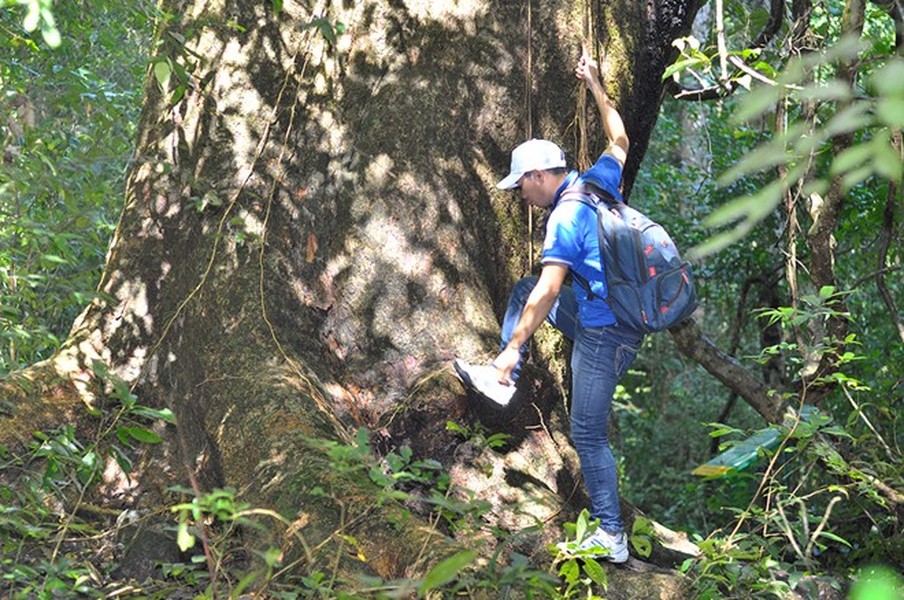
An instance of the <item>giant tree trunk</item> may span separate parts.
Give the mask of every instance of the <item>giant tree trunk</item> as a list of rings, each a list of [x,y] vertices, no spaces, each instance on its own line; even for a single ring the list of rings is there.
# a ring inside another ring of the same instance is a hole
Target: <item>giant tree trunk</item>
[[[364,547],[365,562],[347,560],[345,567],[393,577],[420,573],[453,545],[428,527],[390,528],[390,511],[341,481],[325,459],[305,443],[312,438],[349,442],[358,428],[367,428],[377,450],[411,446],[416,456],[439,459],[457,486],[492,504],[486,525],[511,530],[551,522],[515,549],[543,560],[544,543],[562,536],[557,524],[581,506],[580,477],[567,438],[567,418],[557,385],[539,370],[531,371],[529,397],[508,413],[490,414],[471,404],[447,368],[450,357],[485,358],[495,349],[499,315],[508,289],[525,264],[526,214],[515,196],[494,192],[493,183],[508,171],[509,150],[530,135],[558,140],[574,157],[573,124],[578,84],[572,74],[583,34],[585,3],[375,1],[311,8],[287,1],[278,15],[268,2],[162,2],[165,11],[184,16],[160,25],[161,61],[179,65],[164,88],[149,75],[135,163],[129,180],[125,207],[100,288],[107,296],[86,309],[59,355],[24,374],[31,384],[5,383],[6,396],[19,394],[16,409],[4,417],[3,440],[14,438],[25,418],[40,427],[74,415],[99,392],[90,364],[100,359],[148,405],[172,408],[179,423],[165,432],[166,447],[145,457],[137,474],[143,504],[158,501],[155,491],[191,479],[203,487],[233,485],[248,503],[274,508],[297,525],[311,548],[352,532]],[[629,189],[655,121],[671,40],[688,30],[696,4],[690,1],[592,4],[594,35],[605,38],[611,61],[605,79],[626,118],[633,145],[626,175]],[[514,435],[503,453],[477,452],[445,428],[446,421],[470,422],[477,418],[489,429]],[[349,29],[335,40],[322,31],[338,21]],[[333,553],[323,549],[308,558],[322,566]],[[596,134],[590,148],[601,151],[602,135]]]

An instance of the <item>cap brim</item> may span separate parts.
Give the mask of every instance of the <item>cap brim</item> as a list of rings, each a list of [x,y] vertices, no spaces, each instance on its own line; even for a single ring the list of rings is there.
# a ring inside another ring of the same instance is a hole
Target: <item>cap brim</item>
[[[518,182],[523,174],[521,173],[512,173],[497,183],[496,187],[500,189],[506,189],[506,190],[515,188],[518,186]]]

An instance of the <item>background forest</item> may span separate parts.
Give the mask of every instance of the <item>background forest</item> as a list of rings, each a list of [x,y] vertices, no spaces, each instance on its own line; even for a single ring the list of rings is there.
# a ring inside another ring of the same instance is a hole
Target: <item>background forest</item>
[[[845,115],[838,107],[849,100],[834,84],[835,72],[823,57],[795,73],[785,71],[787,56],[777,42],[754,57],[758,77],[820,92],[790,99],[777,115],[772,88],[739,71],[729,87],[718,67],[716,7],[703,7],[670,76],[678,85],[693,82],[724,86],[713,98],[666,99],[632,191],[631,202],[667,226],[681,247],[692,250],[703,311],[701,327],[713,341],[780,389],[829,348],[801,344],[800,327],[818,326],[834,316],[835,289],[789,289],[789,257],[804,250],[800,224],[791,224],[783,204],[795,193],[814,201],[820,190],[783,192],[772,183],[803,164],[819,173],[846,174],[847,196],[835,235],[836,277],[843,284],[849,342],[814,418],[781,431],[782,444],[763,449],[755,464],[720,478],[692,476],[693,469],[765,427],[762,417],[701,368],[682,356],[669,334],[650,336],[615,398],[616,453],[623,464],[622,493],[644,516],[689,534],[704,554],[675,567],[686,573],[695,597],[814,597],[828,589],[853,598],[904,598],[901,496],[904,492],[901,419],[904,390],[904,329],[901,324],[902,280],[901,124],[904,120],[904,62],[896,54],[895,23],[878,4],[868,4],[864,29],[858,97],[874,103],[867,113]],[[154,22],[163,17],[151,2],[58,2],[0,2],[0,152],[0,378],[53,355],[77,316],[96,294],[110,239],[122,210],[146,75],[169,78],[168,66],[155,58]],[[0,447],[0,468],[8,473],[35,472],[32,488],[14,487],[0,475],[0,595],[49,597],[78,593],[102,597],[117,589],[106,568],[77,552],[60,552],[62,539],[103,535],[64,521],[51,499],[56,486],[86,487],[91,457],[73,431],[37,432],[27,457]],[[160,565],[159,582],[144,587],[163,598],[181,588],[215,596],[209,560]],[[734,2],[724,7],[724,39],[739,54],[770,17],[762,2]],[[854,136],[850,151],[838,156],[793,145],[811,114],[823,113],[822,126],[812,137],[824,143],[835,127]],[[834,43],[841,1],[815,2],[811,26],[815,50],[829,45],[842,57],[847,46]],[[569,575],[523,571],[520,579],[537,582],[535,593],[566,596],[577,589],[558,583]],[[272,597],[330,597],[325,584],[314,575],[293,591],[271,582]],[[122,443],[155,443],[152,432],[138,427],[119,435]],[[422,593],[448,584],[456,565],[445,565]],[[829,437],[857,462],[830,454],[819,438]],[[237,571],[222,577],[239,596],[244,581]],[[324,36],[343,35],[342,25],[318,22]],[[236,514],[229,492],[217,500]],[[889,488],[888,495],[875,490],[876,480]]]

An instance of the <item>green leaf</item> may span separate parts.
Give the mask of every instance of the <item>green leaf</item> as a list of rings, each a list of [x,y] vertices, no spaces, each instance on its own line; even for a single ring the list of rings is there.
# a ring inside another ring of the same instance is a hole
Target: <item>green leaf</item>
[[[241,598],[247,596],[242,596],[242,593],[256,580],[260,577],[261,573],[258,571],[252,571],[244,576],[235,586],[230,592],[229,598]]]
[[[118,427],[115,432],[117,437],[122,444],[128,447],[132,446],[130,437],[124,427]]]
[[[179,84],[175,89],[170,99],[170,104],[173,105],[177,104],[182,98],[187,90],[187,87],[183,84]]]
[[[854,580],[848,600],[882,600],[900,598],[899,592],[904,584],[904,577],[891,568],[880,565],[868,566],[859,571]]]
[[[731,230],[725,231],[712,236],[704,242],[693,247],[688,252],[688,260],[696,261],[720,251],[741,239],[753,228],[754,223],[749,220],[745,220]]]
[[[606,587],[608,583],[607,574],[598,561],[589,557],[584,559],[583,564],[583,570],[590,578],[594,582],[602,587]]]
[[[847,173],[843,178],[843,185],[844,189],[848,190],[853,188],[860,184],[874,173],[873,164],[868,164],[856,169],[855,169]]]
[[[827,300],[832,297],[835,293],[837,288],[834,286],[829,285],[825,285],[820,288],[818,292],[819,297],[823,300]]]
[[[900,154],[890,143],[886,136],[877,136],[872,144],[874,153],[874,167],[876,172],[890,181],[895,182],[900,182],[902,175],[902,158]]]
[[[830,174],[835,175],[845,173],[861,165],[870,159],[873,149],[869,143],[860,143],[851,146],[837,155],[832,163],[830,170]]]
[[[708,62],[700,58],[686,58],[669,65],[664,72],[661,79],[665,80],[680,72],[689,68],[695,67],[706,62]]]
[[[333,28],[332,24],[326,19],[316,19],[315,22],[321,34],[330,44],[334,44],[336,40],[335,30]]]
[[[589,528],[588,518],[589,520],[589,512],[585,509],[580,512],[576,521],[575,539],[579,541],[583,540]]]
[[[93,360],[91,365],[94,376],[100,379],[105,379],[109,371],[109,367],[102,361],[98,360]]]
[[[741,430],[728,426],[721,426],[708,433],[708,435],[713,438],[722,437],[734,433],[741,433]]]
[[[750,93],[745,95],[739,105],[737,110],[732,117],[732,121],[736,123],[743,123],[758,117],[768,110],[772,109],[782,96],[783,92],[781,88],[777,86],[763,86]]]
[[[445,426],[446,430],[455,433],[461,434],[467,436],[467,432],[465,428],[458,424],[452,421],[447,421]]]
[[[36,2],[28,2],[28,10],[22,22],[22,27],[28,32],[32,32],[36,30],[40,22],[40,5]]]
[[[632,526],[632,534],[645,535],[649,536],[654,532],[652,521],[645,517],[639,516],[634,519]]]
[[[714,211],[704,220],[704,224],[711,227],[718,227],[744,218],[749,221],[758,221],[767,215],[780,203],[784,187],[781,181],[775,180],[770,183],[757,192],[753,194],[737,198],[723,205]]]
[[[898,98],[892,98],[888,97],[879,99],[876,106],[876,115],[882,123],[891,127],[898,128],[904,127],[904,99]]]
[[[848,431],[841,427],[837,426],[833,426],[831,427],[827,427],[820,430],[822,434],[827,435],[831,435],[837,437],[842,437],[847,438],[851,440],[855,439]]]
[[[870,79],[878,94],[882,96],[896,98],[904,98],[904,60],[893,60],[873,74]]]
[[[764,61],[758,61],[752,65],[752,68],[763,74],[771,79],[775,78],[777,74],[776,70],[774,69],[772,65]]]
[[[472,550],[460,552],[450,557],[445,559],[432,568],[427,574],[419,589],[419,594],[423,596],[429,591],[439,587],[450,581],[456,577],[460,571],[472,563],[477,556],[477,552]]]
[[[829,136],[825,131],[821,129],[816,130],[802,135],[792,144],[793,151],[796,156],[804,156],[820,150],[818,149],[825,144]]]
[[[121,427],[120,429],[129,436],[140,442],[150,444],[156,444],[161,442],[162,438],[152,431],[139,427]]]
[[[154,63],[153,69],[154,75],[161,89],[165,91],[168,87],[171,75],[172,75],[172,70],[167,60],[165,59]]]
[[[176,422],[175,416],[171,410],[167,408],[158,410],[139,405],[133,408],[131,412],[136,415],[156,420],[162,420],[167,423],[171,424],[175,424]]]
[[[646,558],[650,556],[652,552],[652,543],[649,537],[644,535],[637,535],[635,536],[631,536],[630,540],[632,545],[639,555]]]
[[[283,556],[283,551],[276,547],[270,546],[262,555],[262,556],[267,566],[272,568],[280,564],[282,560]]]
[[[500,433],[490,435],[487,439],[487,444],[490,448],[497,449],[503,447],[508,440],[512,437],[510,434]]]
[[[195,538],[188,530],[188,526],[187,521],[181,520],[178,525],[177,532],[177,544],[181,551],[184,552],[193,547],[195,543]]]
[[[820,532],[820,536],[842,544],[850,548],[853,546],[846,540],[837,535],[827,531]]]
[[[570,584],[573,584],[577,582],[580,576],[580,567],[575,559],[570,559],[564,562],[563,562],[559,569],[559,574],[564,580]]]
[[[52,49],[58,48],[61,44],[61,36],[59,30],[55,27],[46,25],[42,27],[42,37],[47,45]]]
[[[54,177],[58,177],[58,170],[55,163],[44,153],[35,148],[30,151],[36,156],[47,166],[48,170],[52,173]]]
[[[41,256],[41,260],[49,265],[64,265],[69,263],[69,260],[66,259],[57,255],[49,254],[45,254]]]
[[[851,132],[865,128],[870,124],[869,107],[864,103],[857,103],[846,107],[834,115],[825,126],[825,131],[829,136],[833,136]]]
[[[717,185],[723,188],[744,176],[783,164],[788,161],[788,154],[785,148],[791,140],[798,140],[807,134],[807,126],[801,122],[789,127],[784,135],[758,147],[754,151],[749,153],[737,164],[718,177]]]
[[[128,474],[132,472],[133,468],[133,464],[131,460],[122,449],[113,444],[112,448],[113,454],[116,461],[124,473]]]
[[[850,87],[844,82],[840,80],[834,79],[826,82],[821,82],[805,88],[797,92],[797,96],[802,100],[809,101],[841,101],[853,99],[853,93]]]
[[[93,469],[97,464],[97,454],[93,450],[87,452],[81,459],[82,465],[89,469]]]

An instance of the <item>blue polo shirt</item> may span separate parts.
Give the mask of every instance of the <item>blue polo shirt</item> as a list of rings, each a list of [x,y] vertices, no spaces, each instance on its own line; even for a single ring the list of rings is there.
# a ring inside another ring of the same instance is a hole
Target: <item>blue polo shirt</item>
[[[579,179],[578,171],[571,171],[556,192],[551,213],[547,222],[546,231],[541,260],[542,264],[563,264],[589,281],[594,296],[591,301],[586,290],[582,285],[573,285],[578,307],[578,317],[582,325],[588,327],[598,327],[616,324],[616,318],[603,298],[608,296],[605,275],[605,269],[600,257],[596,209],[578,201],[559,202],[562,192]],[[611,173],[616,167],[619,181],[621,176],[621,165],[610,155],[604,153],[587,174],[604,170]]]

